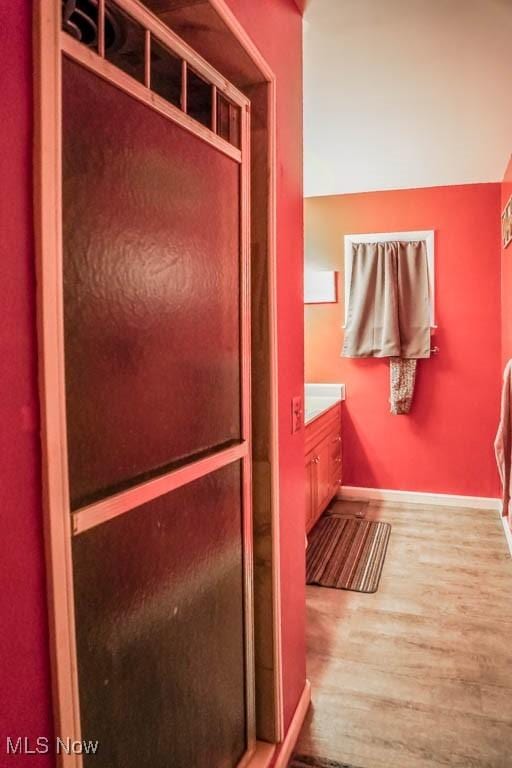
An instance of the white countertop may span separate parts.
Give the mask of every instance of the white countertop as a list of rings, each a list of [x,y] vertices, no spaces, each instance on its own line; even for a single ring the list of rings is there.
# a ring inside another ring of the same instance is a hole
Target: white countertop
[[[345,399],[345,385],[340,383],[330,384],[313,384],[305,384],[305,394],[304,398],[305,406],[305,424],[307,424],[338,403]]]

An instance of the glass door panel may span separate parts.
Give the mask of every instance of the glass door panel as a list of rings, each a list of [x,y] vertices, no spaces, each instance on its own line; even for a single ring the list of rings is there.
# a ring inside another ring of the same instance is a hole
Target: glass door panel
[[[233,768],[246,750],[245,726],[241,469],[238,461],[181,488],[73,538],[73,552],[82,738],[100,741],[99,755],[90,757],[90,766],[100,768]]]
[[[240,350],[240,164],[204,141],[66,57],[63,63],[63,232],[66,389],[70,490],[73,509],[132,485],[188,459],[241,439]]]

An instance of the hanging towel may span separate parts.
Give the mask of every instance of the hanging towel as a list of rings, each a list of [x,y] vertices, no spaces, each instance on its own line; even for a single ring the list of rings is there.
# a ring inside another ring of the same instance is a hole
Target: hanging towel
[[[500,420],[497,433],[494,444],[496,459],[502,486],[502,497],[503,501],[502,512],[504,516],[508,515],[511,490],[512,436],[512,413],[511,409],[512,405],[512,360],[507,363],[504,370],[501,400]]]
[[[390,409],[392,414],[397,415],[408,414],[411,407],[414,391],[417,363],[417,359],[412,359],[390,358]]]
[[[425,241],[407,242],[354,243],[352,247],[352,266],[344,344],[342,355],[348,357],[379,357],[428,358],[430,354],[430,303],[427,254]]]

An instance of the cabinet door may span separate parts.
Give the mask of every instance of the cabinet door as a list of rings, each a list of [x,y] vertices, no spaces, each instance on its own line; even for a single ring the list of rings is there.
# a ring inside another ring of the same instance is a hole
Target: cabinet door
[[[305,525],[307,532],[312,526],[314,521],[317,504],[316,460],[316,454],[313,452],[306,457],[305,476],[306,480],[305,485],[305,498],[306,502]]]
[[[324,440],[317,448],[317,457],[316,468],[318,489],[317,498],[317,507],[315,513],[315,518],[318,518],[328,503],[330,498],[331,483],[330,472],[330,440]]]
[[[342,483],[342,451],[341,436],[338,431],[331,435],[329,440],[330,448],[330,455],[329,459],[330,463],[330,483],[331,487],[330,494],[334,495]]]

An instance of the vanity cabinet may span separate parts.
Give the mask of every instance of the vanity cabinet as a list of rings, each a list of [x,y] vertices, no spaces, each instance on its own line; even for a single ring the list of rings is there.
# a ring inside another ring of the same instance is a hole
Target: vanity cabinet
[[[341,423],[341,404],[337,403],[305,426],[306,516],[306,531],[310,530],[334,497],[342,483],[342,446]]]

